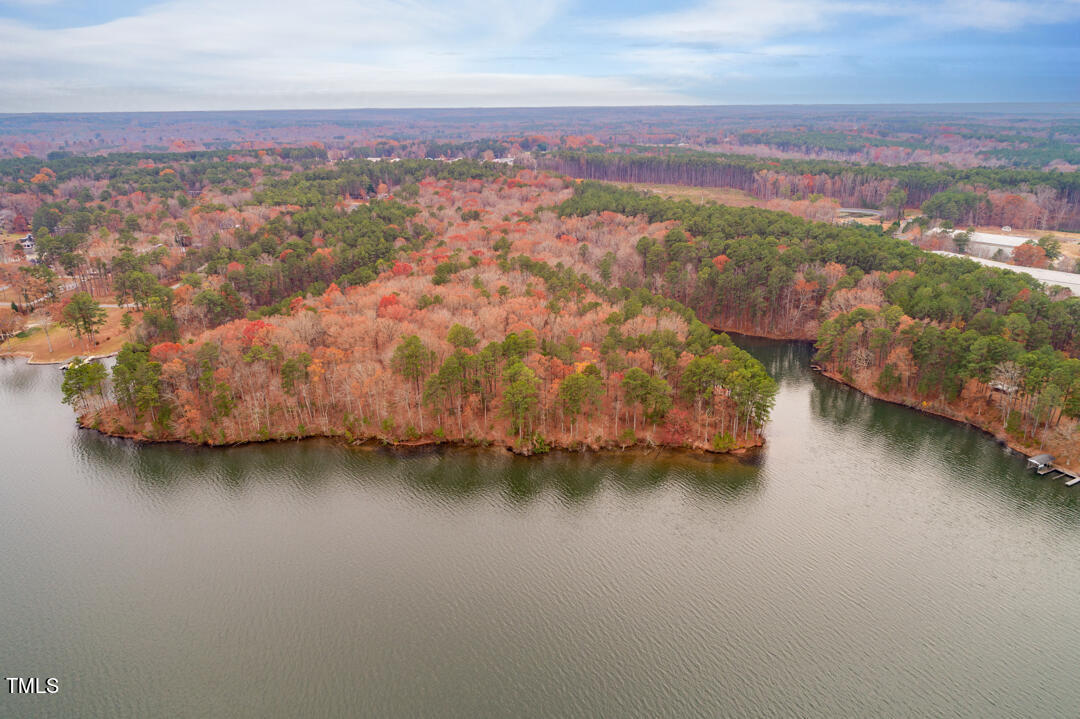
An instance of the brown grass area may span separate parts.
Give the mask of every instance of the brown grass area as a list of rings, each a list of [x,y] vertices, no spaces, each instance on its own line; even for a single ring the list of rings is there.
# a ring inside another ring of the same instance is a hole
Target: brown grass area
[[[766,207],[766,202],[740,190],[731,188],[698,187],[690,186],[643,183],[609,183],[623,187],[629,186],[671,199],[680,200],[684,199],[699,203],[711,201],[728,206],[739,207]]]
[[[68,329],[56,324],[49,326],[49,337],[52,343],[53,351],[49,352],[49,344],[44,331],[38,327],[28,331],[28,336],[22,338],[14,337],[0,345],[0,356],[29,356],[32,363],[64,363],[77,356],[106,355],[118,352],[129,338],[119,322],[124,310],[117,308],[107,308],[108,318],[106,325],[100,331],[95,344],[89,346],[85,338],[79,339]]]
[[[1080,233],[1051,230],[1027,229],[1021,229],[1013,228],[1009,233],[1003,233],[1000,226],[980,226],[975,228],[976,231],[994,234],[1001,234],[1016,237],[1036,239],[1048,234],[1053,235],[1064,244],[1080,242]]]
[[[843,218],[846,220],[855,224],[881,226],[882,223],[878,216],[858,216],[856,217]],[[891,224],[890,222],[886,222],[885,225]]]

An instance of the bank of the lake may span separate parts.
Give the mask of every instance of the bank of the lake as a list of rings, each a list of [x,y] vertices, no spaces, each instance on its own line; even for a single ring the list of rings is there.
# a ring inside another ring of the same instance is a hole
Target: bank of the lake
[[[1075,435],[1071,437],[1055,437],[1041,436],[1037,438],[1018,437],[1007,432],[1001,421],[995,421],[995,411],[972,412],[958,403],[950,403],[937,399],[930,401],[906,395],[902,390],[884,394],[876,385],[877,377],[870,373],[862,373],[858,376],[846,376],[842,373],[828,368],[821,368],[821,374],[831,380],[855,389],[878,400],[901,405],[914,410],[968,425],[986,433],[1000,443],[1014,451],[1028,457],[1046,452],[1053,455],[1057,466],[1075,473],[1080,472],[1080,442]],[[797,327],[782,331],[772,331],[755,327],[745,333],[733,328],[722,328],[713,326],[714,331],[723,331],[743,342],[755,339],[798,342],[812,348],[817,337],[805,327]]]
[[[550,452],[587,453],[638,453],[646,456],[657,452],[680,453],[695,455],[720,455],[745,456],[758,450],[765,445],[764,436],[741,439],[737,445],[726,449],[717,449],[703,445],[657,442],[649,438],[633,443],[622,443],[613,438],[602,441],[590,440],[567,442],[557,438],[543,441],[540,445],[521,445],[502,437],[488,437],[470,440],[451,438],[424,437],[416,439],[398,439],[385,435],[373,434],[359,436],[315,433],[300,435],[261,438],[219,443],[210,438],[199,440],[172,436],[154,437],[109,428],[98,412],[86,412],[75,418],[79,428],[106,436],[142,444],[175,444],[215,448],[302,441],[325,441],[356,448],[390,448],[401,451],[442,449],[453,450],[488,450],[505,451],[523,457],[541,456]]]
[[[485,450],[369,451],[318,440],[227,448],[137,444],[74,428],[69,408],[58,403],[59,370],[0,361],[0,532],[4,611],[0,617],[0,663],[7,672],[59,677],[61,692],[47,697],[0,696],[0,715],[27,717],[561,716],[1071,717],[1080,698],[1072,670],[1080,664],[1080,561],[1080,493],[1026,472],[1023,461],[977,430],[873,399],[810,371],[808,345],[739,339],[781,383],[766,446],[750,461],[681,455],[555,453],[527,459]]]
[[[887,394],[882,392],[869,377],[847,378],[833,370],[821,369],[822,375],[832,380],[851,387],[880,401],[890,402],[918,411],[968,425],[982,431],[1004,446],[1026,457],[1047,453],[1053,455],[1055,466],[1074,472],[1080,471],[1080,450],[1075,439],[1025,439],[1008,433],[1000,421],[993,421],[994,416],[986,413],[982,416],[970,412],[961,407],[938,401],[930,402],[913,399],[897,392]]]
[[[219,442],[212,436],[194,438],[170,434],[155,436],[131,432],[124,427],[119,409],[112,407],[107,410],[86,411],[78,415],[75,420],[79,427],[111,437],[146,444],[179,444],[208,447],[234,447],[249,444],[260,444],[306,440],[324,440],[355,447],[374,446],[394,447],[402,450],[431,448],[504,450],[523,457],[538,456],[552,451],[605,453],[630,451],[646,453],[658,451],[744,456],[761,448],[765,442],[764,436],[758,433],[739,437],[728,446],[720,448],[681,437],[672,442],[658,437],[654,427],[642,425],[641,436],[632,441],[614,437],[571,440],[564,436],[536,435],[532,442],[520,442],[513,436],[508,437],[490,432],[466,439],[429,435],[412,438],[402,438],[384,433],[324,433],[316,431],[300,434],[261,437]]]

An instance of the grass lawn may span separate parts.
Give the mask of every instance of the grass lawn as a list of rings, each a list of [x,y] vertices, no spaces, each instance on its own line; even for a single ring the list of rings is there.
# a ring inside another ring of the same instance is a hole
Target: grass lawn
[[[72,331],[57,324],[50,325],[47,338],[44,330],[39,327],[30,328],[0,345],[0,355],[30,355],[32,362],[39,363],[58,362],[62,363],[68,361],[76,356],[105,355],[117,352],[129,338],[119,322],[124,310],[117,308],[107,308],[108,318],[106,324],[98,334],[96,343],[90,346],[85,338],[80,339],[74,336]],[[51,339],[52,351],[48,350]]]

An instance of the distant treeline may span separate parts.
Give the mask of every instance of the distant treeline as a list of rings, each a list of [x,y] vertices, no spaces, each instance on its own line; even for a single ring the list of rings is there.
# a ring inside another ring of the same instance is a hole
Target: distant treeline
[[[1042,167],[1056,161],[1063,161],[1073,165],[1080,164],[1080,148],[1075,144],[1052,139],[1031,138],[1026,140],[1026,146],[1020,147],[1012,147],[983,151],[980,155],[1001,161],[1014,166],[1033,167]]]
[[[538,160],[541,168],[584,179],[735,188],[762,199],[807,197],[817,194],[840,201],[841,205],[878,208],[886,206],[886,195],[896,187],[906,192],[906,207],[918,207],[939,193],[953,190],[1034,194],[1043,212],[1035,221],[1048,229],[1080,229],[1080,174],[999,168],[935,168],[920,166],[861,165],[825,160],[775,160],[742,155],[684,152],[663,155],[582,153],[566,151],[543,156]],[[968,222],[991,221],[997,218],[989,209],[984,219],[973,215],[959,219]]]
[[[516,172],[508,166],[496,163],[481,163],[469,160],[442,162],[431,160],[406,159],[395,162],[373,162],[365,160],[342,161],[331,167],[322,167],[295,174],[286,179],[268,181],[262,190],[256,193],[256,202],[268,205],[291,204],[309,207],[339,200],[347,196],[360,197],[375,193],[380,184],[399,188],[396,193],[408,195],[416,191],[414,184],[427,177],[443,180],[488,179]]]
[[[819,150],[851,153],[863,151],[867,146],[876,147],[901,147],[912,150],[917,149],[930,150],[933,146],[928,141],[887,137],[880,137],[839,132],[803,131],[776,131],[750,131],[739,133],[737,139],[741,145],[763,144],[783,150]]]
[[[426,145],[426,156],[430,158],[449,158],[464,157],[476,159],[482,156],[484,152],[489,151],[496,157],[504,157],[510,152],[510,143],[492,139],[479,140],[463,142],[431,142]]]
[[[933,137],[926,136],[927,127],[909,128],[908,133],[925,136],[921,138],[854,134],[848,132],[803,130],[799,131],[769,130],[762,131],[754,130],[741,132],[735,135],[740,145],[764,145],[786,152],[821,153],[844,153],[853,155],[869,148],[900,148],[948,153],[950,149],[946,137],[935,146]],[[976,151],[978,157],[990,159],[1013,168],[1041,168],[1060,161],[1075,165],[1080,163],[1080,147],[1073,142],[1053,137],[1039,137],[1009,133],[984,131],[951,133],[958,137],[970,140],[991,140],[1008,146]]]
[[[255,154],[250,150],[205,150],[201,151],[116,153],[90,156],[58,152],[50,153],[46,161],[34,156],[0,159],[0,180],[16,183],[19,179],[29,184],[42,167],[47,167],[54,173],[57,184],[75,178],[86,177],[92,179],[110,179],[125,168],[136,168],[141,163],[152,163],[159,166],[168,166],[172,164],[210,164],[227,162],[231,157]],[[266,153],[287,160],[295,161],[308,160],[324,160],[328,157],[325,148],[314,146],[268,149]]]

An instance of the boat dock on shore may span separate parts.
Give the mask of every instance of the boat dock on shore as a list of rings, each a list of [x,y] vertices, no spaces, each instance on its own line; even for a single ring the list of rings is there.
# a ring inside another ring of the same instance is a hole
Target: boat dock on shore
[[[1044,477],[1050,479],[1059,479],[1066,478],[1065,486],[1071,487],[1080,483],[1080,476],[1053,464],[1054,460],[1054,456],[1047,454],[1040,454],[1028,458],[1028,466],[1033,469],[1040,477]]]

